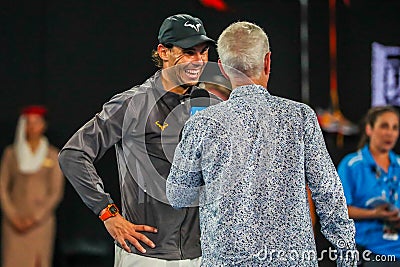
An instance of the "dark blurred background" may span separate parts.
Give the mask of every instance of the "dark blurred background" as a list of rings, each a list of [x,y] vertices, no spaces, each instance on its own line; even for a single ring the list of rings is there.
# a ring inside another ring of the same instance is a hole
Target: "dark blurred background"
[[[254,22],[264,28],[270,38],[272,54],[272,67],[269,90],[272,94],[303,102],[301,91],[301,73],[300,0],[226,0],[229,9],[223,12],[204,6],[199,0],[143,1],[120,0],[116,1],[96,0],[72,1],[52,0],[20,1],[2,1],[0,12],[1,59],[0,70],[0,98],[2,110],[0,114],[0,151],[12,142],[20,108],[28,104],[43,104],[49,108],[49,128],[47,134],[51,143],[61,148],[71,135],[96,113],[100,111],[103,103],[114,95],[146,80],[156,69],[150,58],[151,51],[156,47],[159,26],[167,16],[178,13],[189,13],[202,19],[209,36],[217,39],[222,30],[231,23],[240,20]],[[337,64],[340,107],[343,115],[357,125],[371,104],[371,44],[375,41],[387,45],[400,45],[400,0],[337,0],[336,9],[338,56]],[[54,266],[113,266],[113,243],[99,219],[83,204],[67,182],[64,199],[58,210],[58,230]],[[315,109],[320,108],[326,109],[330,107],[329,80],[329,9],[328,0],[308,0],[310,98],[307,102]],[[115,201],[119,204],[118,179],[114,153],[112,149],[96,165]],[[337,134],[325,133],[327,146],[335,165],[347,153],[356,149],[358,136],[344,136],[340,146]],[[318,233],[319,248],[329,245]],[[216,51],[210,53],[210,61],[217,61]]]

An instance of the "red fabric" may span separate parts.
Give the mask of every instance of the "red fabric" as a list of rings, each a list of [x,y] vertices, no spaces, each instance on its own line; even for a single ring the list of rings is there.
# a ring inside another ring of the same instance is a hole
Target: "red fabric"
[[[47,110],[44,106],[36,105],[32,105],[23,108],[21,114],[23,115],[32,114],[36,114],[41,116],[45,116],[47,112]]]
[[[227,11],[228,7],[224,0],[200,0],[201,3],[206,7],[213,8],[219,11]]]

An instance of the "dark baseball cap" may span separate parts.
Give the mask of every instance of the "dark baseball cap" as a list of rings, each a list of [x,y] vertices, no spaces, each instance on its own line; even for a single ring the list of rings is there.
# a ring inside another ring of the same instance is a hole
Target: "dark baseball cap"
[[[206,36],[206,32],[203,25],[202,21],[198,18],[185,14],[178,14],[169,17],[165,19],[160,28],[159,32],[158,39],[161,44],[170,44],[186,49],[197,45],[204,42],[215,44],[214,40]]]

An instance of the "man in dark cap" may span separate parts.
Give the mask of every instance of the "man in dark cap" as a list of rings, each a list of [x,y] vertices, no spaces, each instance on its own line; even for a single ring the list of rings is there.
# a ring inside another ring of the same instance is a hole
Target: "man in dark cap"
[[[199,266],[201,258],[199,222],[197,208],[174,209],[169,205],[165,192],[165,182],[170,169],[174,151],[178,142],[181,129],[190,115],[189,94],[197,84],[207,62],[209,46],[214,44],[214,40],[208,38],[201,20],[186,14],[179,14],[167,18],[161,25],[158,37],[159,44],[153,54],[153,58],[161,69],[142,84],[115,96],[103,106],[103,110],[74,134],[61,151],[59,157],[60,165],[65,175],[88,207],[103,221],[106,228],[115,241],[115,266]],[[99,159],[112,145],[116,148],[122,204],[121,213],[110,195],[104,191],[103,181],[96,172],[93,162]]]

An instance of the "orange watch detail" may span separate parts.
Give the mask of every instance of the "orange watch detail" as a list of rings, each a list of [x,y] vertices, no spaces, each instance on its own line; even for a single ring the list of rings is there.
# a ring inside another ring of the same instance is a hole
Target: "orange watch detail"
[[[116,216],[119,212],[119,210],[115,204],[109,204],[104,210],[104,212],[98,217],[103,221],[104,221],[111,217],[112,217]]]

